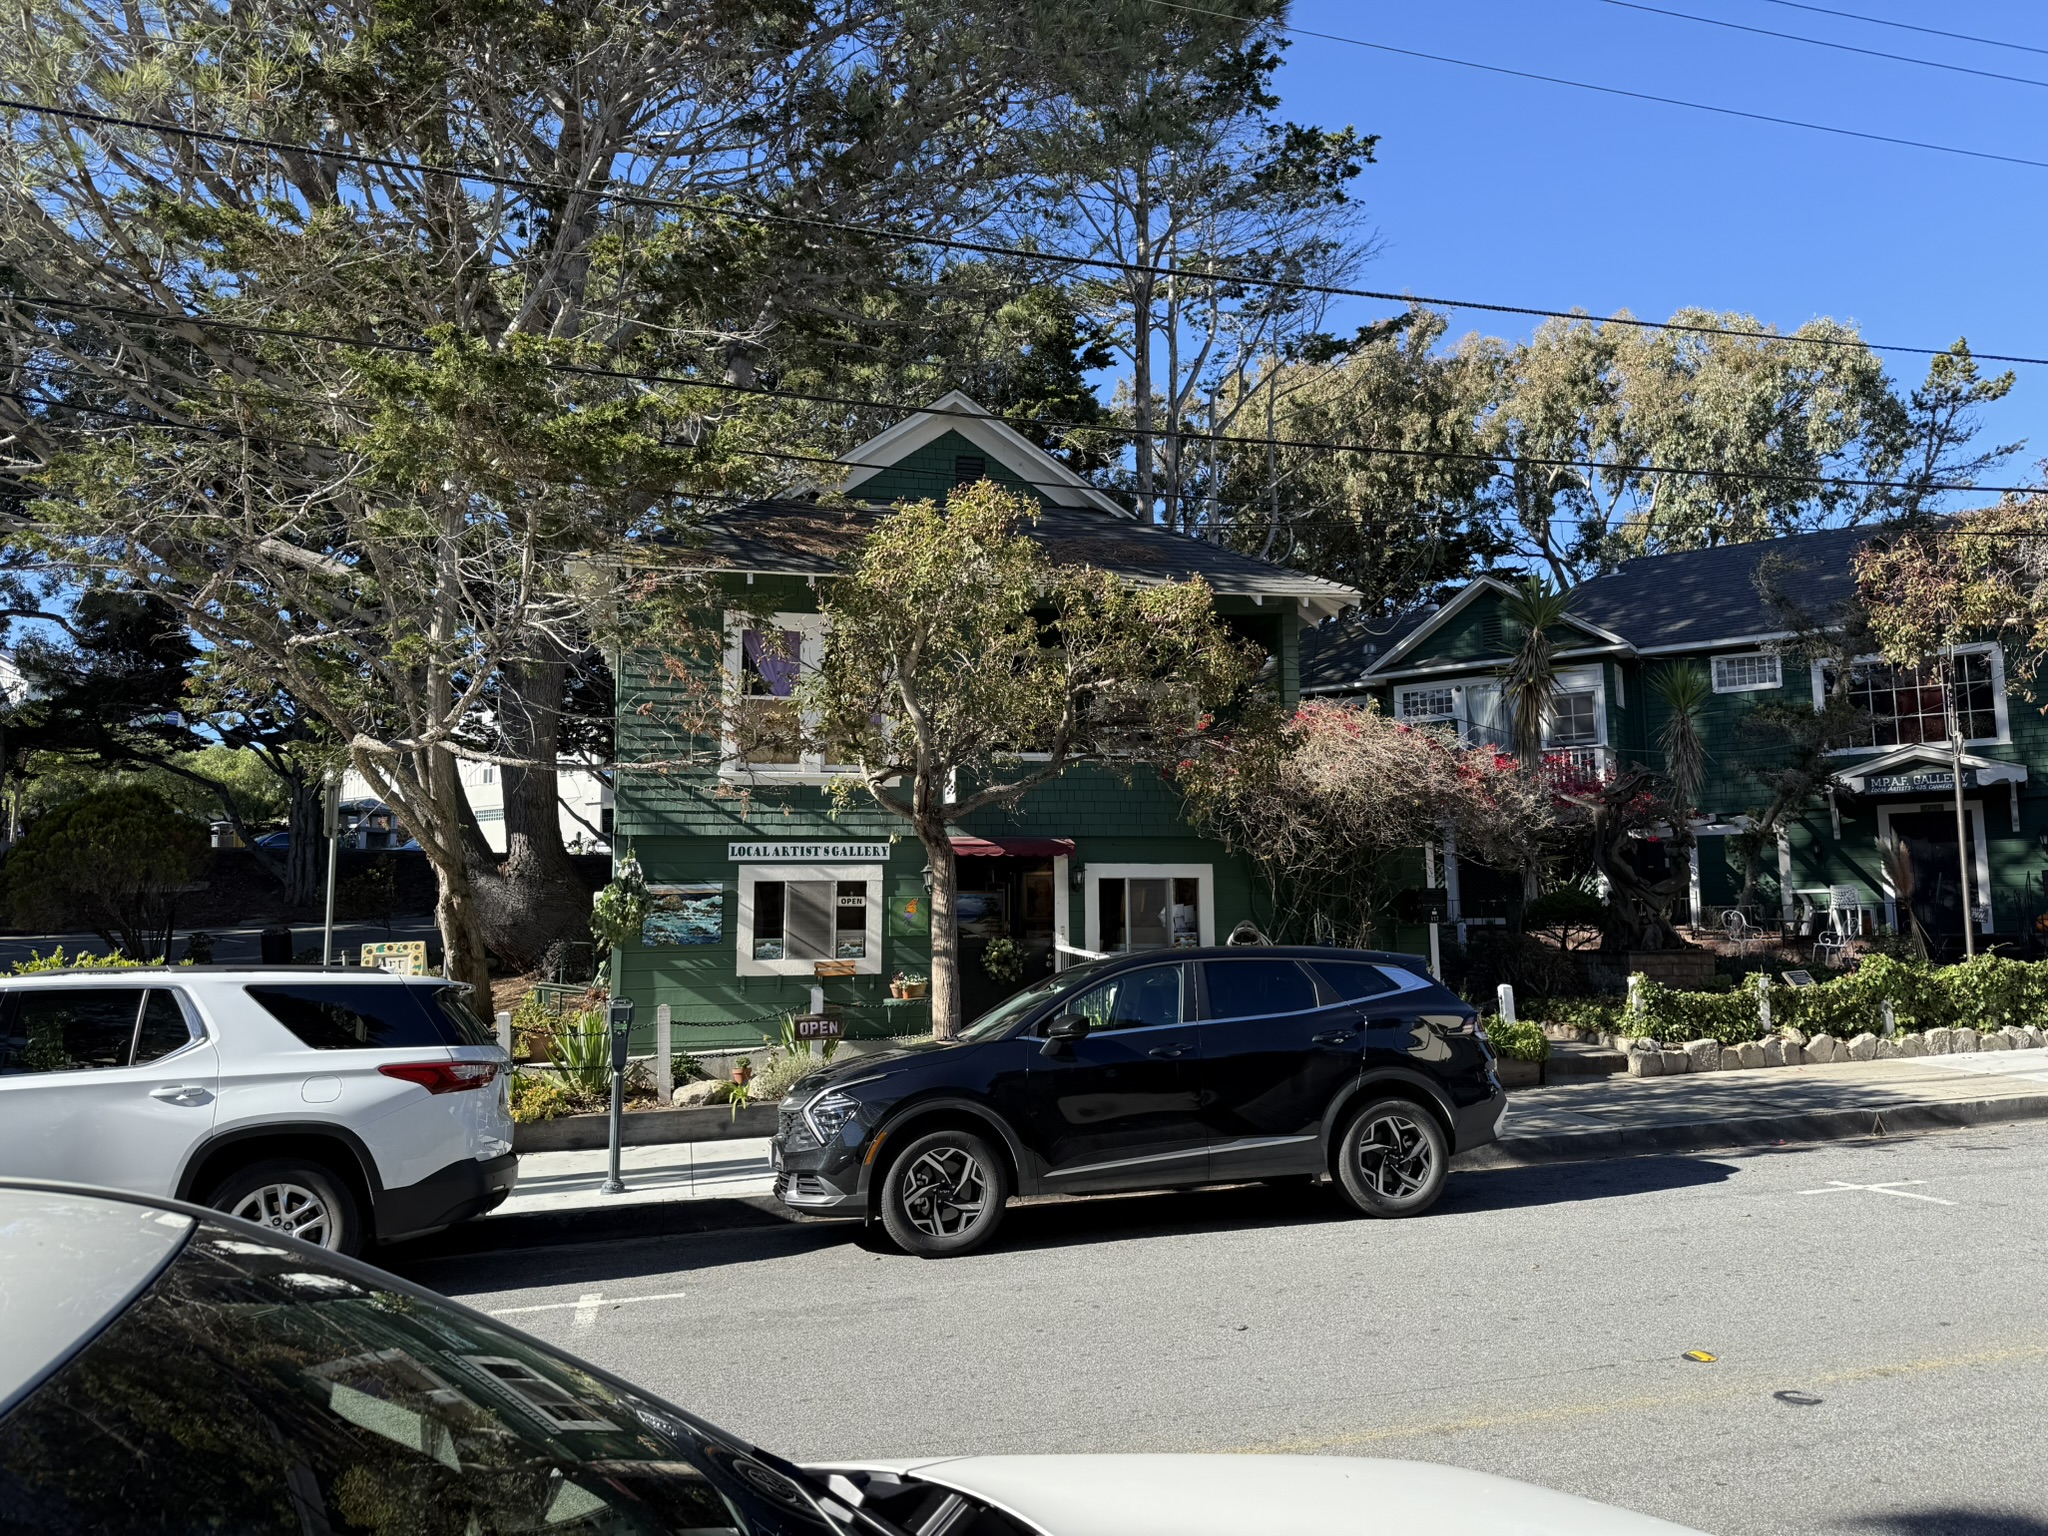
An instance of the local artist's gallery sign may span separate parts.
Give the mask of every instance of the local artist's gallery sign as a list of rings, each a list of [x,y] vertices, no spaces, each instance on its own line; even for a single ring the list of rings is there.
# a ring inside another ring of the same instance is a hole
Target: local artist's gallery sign
[[[729,842],[728,860],[738,863],[867,863],[888,862],[889,842],[859,842],[842,840],[821,842],[774,841],[770,842]]]

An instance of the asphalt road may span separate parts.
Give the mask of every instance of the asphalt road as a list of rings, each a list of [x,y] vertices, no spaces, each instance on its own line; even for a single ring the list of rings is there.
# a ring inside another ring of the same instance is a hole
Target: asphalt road
[[[2048,1288],[2041,1264],[2048,1233],[2048,1126],[2025,1124],[1802,1149],[1462,1173],[1433,1214],[1382,1224],[1344,1217],[1327,1192],[1251,1189],[1063,1203],[1013,1211],[995,1250],[961,1260],[919,1262],[846,1228],[809,1225],[421,1262],[414,1277],[630,1377],[743,1435],[799,1458],[989,1451],[1282,1451],[1412,1457],[1513,1475],[1731,1536],[1813,1532],[2048,1536]]]

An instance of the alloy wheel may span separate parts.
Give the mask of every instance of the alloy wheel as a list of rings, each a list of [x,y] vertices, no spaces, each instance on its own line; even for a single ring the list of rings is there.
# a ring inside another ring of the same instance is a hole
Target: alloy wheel
[[[1399,1200],[1413,1197],[1427,1187],[1434,1170],[1435,1153],[1431,1141],[1418,1121],[1405,1114],[1394,1112],[1378,1115],[1360,1131],[1357,1150],[1358,1170],[1365,1184],[1386,1200]]]
[[[966,1150],[955,1147],[937,1147],[920,1155],[905,1173],[901,1199],[904,1213],[916,1229],[932,1237],[953,1237],[967,1230],[981,1217],[988,1203],[988,1176],[978,1160]]]
[[[302,1185],[290,1183],[269,1183],[251,1190],[232,1206],[230,1214],[258,1225],[321,1247],[331,1247],[336,1228],[327,1204],[318,1194]]]

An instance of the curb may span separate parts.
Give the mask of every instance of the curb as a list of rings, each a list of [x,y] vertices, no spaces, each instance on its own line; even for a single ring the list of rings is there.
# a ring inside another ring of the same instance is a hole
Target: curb
[[[1879,1137],[2002,1122],[2048,1119],[2048,1093],[1968,1101],[1910,1103],[1871,1108],[1824,1110],[1677,1124],[1508,1138],[1455,1156],[1453,1170],[1510,1167],[1710,1150],[1731,1150],[1789,1143],[1807,1143]]]
[[[574,1209],[477,1218],[427,1236],[378,1249],[374,1262],[395,1269],[411,1263],[581,1244],[686,1235],[723,1231],[785,1229],[809,1225],[769,1196],[724,1196],[648,1202],[611,1209]]]

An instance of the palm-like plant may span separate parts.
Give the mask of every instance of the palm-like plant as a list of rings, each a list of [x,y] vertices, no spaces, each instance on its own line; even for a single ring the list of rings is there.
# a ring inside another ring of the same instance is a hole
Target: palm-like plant
[[[1533,771],[1542,764],[1545,722],[1556,688],[1556,652],[1549,632],[1568,617],[1573,595],[1570,589],[1553,588],[1546,579],[1534,575],[1525,577],[1510,596],[1502,601],[1502,614],[1519,628],[1520,638],[1516,652],[1501,674],[1501,697],[1510,717],[1510,740],[1521,765]]]
[[[1658,736],[1665,760],[1666,776],[1672,788],[1677,834],[1682,846],[1691,843],[1690,820],[1698,806],[1708,762],[1700,723],[1713,692],[1706,671],[1692,663],[1665,666],[1653,680],[1653,690],[1667,713]]]

